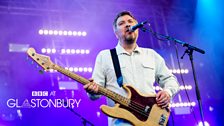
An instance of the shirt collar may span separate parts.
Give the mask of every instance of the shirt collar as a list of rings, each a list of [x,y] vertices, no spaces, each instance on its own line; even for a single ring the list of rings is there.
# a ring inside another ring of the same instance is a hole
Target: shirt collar
[[[122,54],[126,54],[131,55],[120,45],[119,41],[116,47],[116,50],[118,55]],[[141,50],[139,46],[137,45],[133,52],[136,53],[141,53]]]

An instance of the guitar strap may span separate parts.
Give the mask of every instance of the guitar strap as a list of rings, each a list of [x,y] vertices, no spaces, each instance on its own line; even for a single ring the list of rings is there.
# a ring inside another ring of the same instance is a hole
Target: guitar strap
[[[121,72],[120,65],[118,57],[116,50],[116,48],[112,49],[110,49],[110,51],[113,63],[114,69],[116,74],[117,80],[118,85],[121,87],[123,86],[123,78]]]

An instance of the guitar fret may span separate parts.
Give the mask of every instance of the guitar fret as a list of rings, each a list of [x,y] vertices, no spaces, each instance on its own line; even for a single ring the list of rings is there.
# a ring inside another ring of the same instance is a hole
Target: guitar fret
[[[99,86],[99,93],[104,95],[110,98],[116,102],[117,102],[125,106],[129,106],[128,105],[130,102],[130,100],[116,93],[101,86]],[[64,74],[64,75],[68,76],[77,81],[85,85],[86,84],[90,82],[90,81],[74,73],[70,72],[70,71],[63,68],[62,67],[55,64],[53,65],[53,69],[54,69]]]
[[[125,106],[128,106],[129,102],[129,99],[126,98],[116,93],[111,91],[112,90],[109,90],[100,86],[99,88],[99,92],[102,94],[103,94],[108,97],[117,102]]]
[[[81,83],[85,85],[86,84],[90,82],[86,79],[74,73],[71,73],[70,71],[63,68],[57,65],[54,65],[53,68],[57,70],[70,77]]]

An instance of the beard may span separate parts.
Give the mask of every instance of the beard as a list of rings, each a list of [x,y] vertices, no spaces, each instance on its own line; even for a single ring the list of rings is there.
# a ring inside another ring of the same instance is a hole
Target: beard
[[[136,36],[132,35],[127,35],[126,37],[125,35],[124,41],[128,44],[133,44],[136,40]]]

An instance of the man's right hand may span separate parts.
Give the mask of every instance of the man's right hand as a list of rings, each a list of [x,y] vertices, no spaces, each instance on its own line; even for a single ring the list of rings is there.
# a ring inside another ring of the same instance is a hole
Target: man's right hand
[[[97,94],[99,89],[99,85],[94,82],[93,79],[88,80],[91,82],[89,83],[85,85],[84,84],[84,89],[89,93],[93,93]]]

